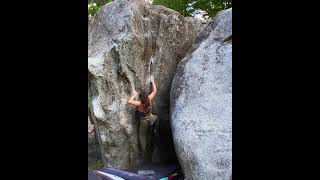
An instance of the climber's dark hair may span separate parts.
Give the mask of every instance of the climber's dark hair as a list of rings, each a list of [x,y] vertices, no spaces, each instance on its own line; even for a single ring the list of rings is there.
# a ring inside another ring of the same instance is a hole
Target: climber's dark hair
[[[151,113],[151,105],[150,101],[148,97],[148,94],[142,91],[142,92],[139,93],[139,98],[143,106],[143,111],[146,115],[147,114]]]

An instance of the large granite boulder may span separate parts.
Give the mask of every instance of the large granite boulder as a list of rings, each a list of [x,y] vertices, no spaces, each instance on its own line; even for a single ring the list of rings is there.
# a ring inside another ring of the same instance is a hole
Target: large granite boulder
[[[127,100],[134,89],[138,91],[148,91],[150,83],[150,75],[154,76],[158,88],[158,92],[153,104],[153,113],[158,116],[160,123],[160,133],[154,141],[154,147],[148,150],[153,152],[152,162],[165,162],[169,161],[175,157],[175,153],[171,137],[171,133],[169,117],[170,97],[170,90],[171,84],[177,65],[194,43],[197,33],[191,23],[185,20],[183,16],[176,12],[165,7],[152,5],[146,1],[142,0],[116,0],[107,4],[100,9],[90,22],[88,32],[88,73],[90,85],[90,94],[92,101],[94,115],[97,120],[98,132],[97,136],[101,139],[102,149],[106,166],[121,168],[128,168],[133,167],[147,160],[139,148],[139,132],[148,132],[139,128],[139,122],[135,116],[136,109],[127,104]],[[148,136],[151,134],[146,133],[141,136]]]
[[[174,143],[179,161],[185,174],[186,180],[230,180],[232,172],[232,9],[228,9],[219,13],[208,25],[198,38],[196,43],[188,53],[184,59],[179,63],[171,88],[171,121]]]

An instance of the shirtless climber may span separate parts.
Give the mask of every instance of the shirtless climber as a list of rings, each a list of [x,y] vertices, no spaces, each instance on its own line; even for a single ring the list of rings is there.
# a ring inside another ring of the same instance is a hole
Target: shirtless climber
[[[152,153],[152,147],[153,141],[152,143],[153,132],[155,135],[158,124],[158,120],[157,116],[153,115],[152,112],[152,102],[157,92],[157,89],[153,78],[151,78],[151,91],[149,94],[142,92],[138,93],[134,90],[132,96],[128,99],[128,103],[136,107],[137,109],[137,113],[139,120],[139,139],[140,145],[142,152],[146,153],[147,154]],[[134,100],[134,99],[138,94],[139,100]]]

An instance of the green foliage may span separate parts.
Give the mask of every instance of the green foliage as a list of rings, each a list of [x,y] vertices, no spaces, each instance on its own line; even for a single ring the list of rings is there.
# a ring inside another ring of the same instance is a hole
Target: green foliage
[[[90,3],[92,4],[88,4],[88,13],[90,17],[94,15],[99,9],[99,8],[96,3]]]
[[[101,7],[106,4],[112,1],[113,0],[95,0],[95,2],[96,2],[98,7]]]
[[[153,3],[153,4],[157,5],[161,5],[167,7],[176,11],[185,16],[191,16],[194,10],[190,9],[190,3],[194,0],[154,0]]]
[[[204,13],[204,17],[210,18],[211,17],[215,16],[219,11],[232,7],[232,0],[154,0],[152,4],[158,5],[162,5],[169,8],[174,10],[185,16],[193,16],[199,11],[203,11]],[[112,1],[113,0],[91,0],[88,6],[89,19],[104,5]]]
[[[205,11],[204,16],[212,17],[216,15],[219,11],[233,7],[232,6],[232,1],[230,0],[195,0],[193,6],[194,9],[197,9]]]
[[[93,0],[89,3],[88,4],[88,12],[89,18],[90,20],[92,16],[104,5],[112,1],[113,0]]]
[[[154,0],[153,3],[154,4],[158,5],[162,5],[169,8],[174,10],[185,16],[194,16],[196,12],[200,11],[204,11],[204,16],[208,18],[208,17],[212,17],[216,15],[219,11],[232,7],[232,0]]]

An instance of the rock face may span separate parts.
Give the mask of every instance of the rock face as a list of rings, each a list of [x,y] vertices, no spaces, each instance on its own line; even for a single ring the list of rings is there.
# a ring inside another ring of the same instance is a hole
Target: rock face
[[[208,24],[208,21],[207,20],[203,20],[198,18],[190,17],[185,17],[185,20],[191,23],[197,34],[198,36],[201,33]]]
[[[179,161],[185,174],[187,180],[191,179],[204,180],[211,179],[230,180],[232,172],[232,9],[227,9],[218,14],[208,25],[198,38],[196,43],[188,53],[184,59],[179,63],[171,88],[171,121],[174,143]]]
[[[167,8],[160,6],[155,6],[143,0],[115,0],[101,8],[90,23],[88,31],[88,71],[91,101],[99,130],[98,135],[101,140],[103,148],[104,159],[107,166],[122,168],[129,168],[141,163],[146,160],[145,156],[139,147],[139,132],[147,132],[147,131],[139,129],[139,122],[135,116],[136,109],[126,103],[133,90],[148,92],[150,85],[150,76],[153,75],[157,85],[158,91],[157,95],[153,103],[153,114],[157,115],[160,121],[160,132],[158,139],[154,139],[155,147],[149,150],[154,152],[153,161],[158,162],[166,162],[175,157],[174,147],[171,139],[171,133],[169,117],[170,97],[170,90],[171,84],[177,65],[191,47],[195,40],[197,34],[191,24],[185,20],[183,16],[176,12]],[[150,136],[147,133],[142,136]]]
[[[100,151],[98,143],[98,141],[95,136],[94,129],[94,127],[92,123],[91,124],[89,117],[88,120],[88,168],[90,169],[94,169],[98,168],[99,165],[102,164],[101,161]]]

